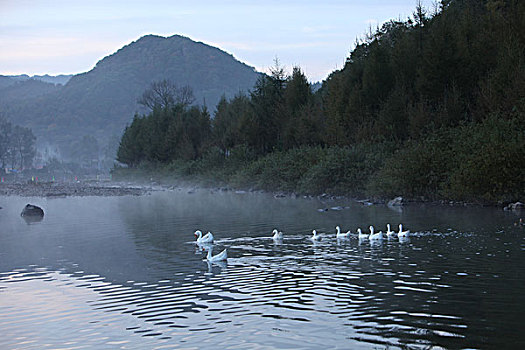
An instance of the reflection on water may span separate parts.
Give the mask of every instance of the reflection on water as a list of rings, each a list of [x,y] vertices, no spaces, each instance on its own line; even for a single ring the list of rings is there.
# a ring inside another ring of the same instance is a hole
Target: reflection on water
[[[347,203],[321,203],[316,200],[274,198],[266,195],[177,191],[140,197],[39,199],[46,212],[45,220],[28,226],[19,215],[24,199],[0,197],[2,231],[0,235],[0,327],[0,348],[159,348],[163,347],[288,348],[380,348],[388,346],[466,348],[504,347],[519,348],[525,345],[525,337],[519,329],[525,309],[525,298],[523,294],[525,231],[513,225],[516,215],[489,208],[452,208],[413,206],[396,211],[380,206],[364,206]],[[396,226],[400,221],[413,233],[408,239],[360,240],[355,236],[341,240],[335,240],[335,226],[354,231],[372,224],[383,231],[387,222]],[[195,229],[214,232],[216,253],[228,247],[228,262],[209,263],[205,261],[206,250],[193,243]],[[323,233],[324,239],[317,242],[309,239],[313,228]],[[271,237],[274,227],[284,232],[283,240],[274,241]],[[318,211],[325,207],[339,210]]]
[[[21,216],[22,218],[28,225],[40,222],[42,221],[44,217],[42,216]]]

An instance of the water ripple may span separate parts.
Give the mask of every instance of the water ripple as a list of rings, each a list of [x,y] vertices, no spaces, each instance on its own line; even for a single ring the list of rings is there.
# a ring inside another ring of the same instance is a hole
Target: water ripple
[[[162,348],[169,347],[202,348],[321,348],[388,347],[429,348],[506,347],[508,340],[517,345],[524,343],[524,337],[512,327],[521,322],[525,302],[521,286],[525,274],[522,256],[523,240],[519,233],[500,224],[492,231],[468,220],[468,215],[447,214],[456,218],[455,225],[442,221],[442,215],[424,208],[419,211],[404,210],[402,214],[379,208],[366,208],[341,205],[346,210],[317,213],[318,202],[278,200],[248,194],[231,196],[216,193],[207,197],[187,196],[180,201],[166,195],[131,199],[85,200],[99,208],[94,215],[64,223],[52,217],[32,226],[15,222],[16,230],[0,236],[0,256],[11,258],[0,262],[0,331],[11,336],[0,338],[0,348]],[[374,222],[378,225],[401,220],[414,228],[410,240],[361,241],[354,237],[347,240],[336,240],[333,231],[335,223],[350,227],[361,226]],[[195,227],[214,231],[216,251],[227,247],[231,257],[227,263],[206,264],[203,253],[191,239]],[[269,236],[274,224],[285,232],[285,239],[275,243]],[[73,209],[78,202],[63,199],[51,203],[61,210]],[[309,240],[312,227],[326,233],[321,243]],[[36,252],[33,257],[23,259],[18,252],[29,246]],[[113,213],[114,222],[99,214],[103,210]],[[468,212],[482,222],[485,215]],[[486,334],[500,334],[504,337],[491,337]]]

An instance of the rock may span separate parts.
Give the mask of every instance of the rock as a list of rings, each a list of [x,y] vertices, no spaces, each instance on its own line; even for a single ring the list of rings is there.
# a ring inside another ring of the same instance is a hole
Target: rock
[[[21,214],[22,217],[42,217],[44,216],[44,212],[43,209],[37,206],[31,204],[27,204],[22,211]]]
[[[401,198],[400,196],[389,201],[387,205],[390,206],[400,206],[404,205],[404,201],[402,196]]]
[[[521,202],[517,201],[519,202],[508,204],[505,208],[504,206],[504,210],[521,210],[525,209],[525,204]]]
[[[364,206],[371,206],[375,204],[369,199],[364,199],[362,200],[356,200],[356,202]]]

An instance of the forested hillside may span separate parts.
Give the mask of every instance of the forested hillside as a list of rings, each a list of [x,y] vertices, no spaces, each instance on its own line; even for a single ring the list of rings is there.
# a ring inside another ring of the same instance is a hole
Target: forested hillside
[[[0,101],[0,106],[5,116],[13,122],[30,127],[38,138],[38,142],[59,145],[63,156],[70,158],[74,157],[74,145],[85,136],[96,140],[101,148],[105,148],[112,136],[120,137],[125,127],[132,119],[135,112],[146,112],[136,102],[151,82],[167,79],[180,86],[190,86],[195,94],[195,103],[213,108],[223,95],[231,97],[240,91],[246,91],[252,88],[259,74],[252,68],[236,60],[232,55],[213,47],[176,35],[168,38],[152,35],[148,35],[122,48],[113,54],[103,59],[89,72],[73,76],[64,87],[54,86],[41,94],[28,94],[21,100],[15,89],[28,88],[27,84],[46,84],[40,81],[24,82],[6,87]],[[0,84],[5,83],[0,78]]]
[[[332,73],[315,94],[299,67],[288,75],[276,64],[270,76],[261,76],[250,94],[220,100],[214,118],[200,122],[190,121],[192,112],[179,105],[157,110],[143,117],[137,116],[124,135],[119,151],[119,160],[131,166],[146,169],[158,166],[166,173],[184,178],[215,180],[246,187],[316,193],[328,191],[333,193],[382,196],[403,195],[419,199],[448,199],[491,202],[516,200],[525,197],[525,3],[517,0],[443,0],[432,14],[420,6],[415,9],[413,17],[405,21],[389,21],[355,45],[343,69]],[[178,132],[177,140],[188,140],[174,143],[169,135],[156,142],[162,153],[144,137],[161,121]],[[206,119],[207,113],[201,112],[197,117]]]
[[[14,103],[25,103],[28,99],[32,99],[36,98],[59,91],[61,87],[54,84],[34,79],[28,79],[26,80],[16,81],[12,83],[6,84],[3,88],[0,82],[0,106],[3,106]]]

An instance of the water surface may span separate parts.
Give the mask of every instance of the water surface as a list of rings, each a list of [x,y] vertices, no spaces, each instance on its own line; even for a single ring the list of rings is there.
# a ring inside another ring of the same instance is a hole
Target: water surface
[[[514,226],[520,215],[493,208],[455,208],[415,205],[395,210],[382,206],[364,206],[346,201],[322,201],[315,199],[274,198],[265,194],[178,190],[137,197],[28,198],[0,197],[0,332],[0,349],[91,348],[303,348],[307,349],[330,348],[524,348],[525,340],[521,327],[525,311],[524,279],[525,275],[525,229]],[[387,222],[396,226],[401,222],[413,232],[408,241],[386,240],[376,244],[354,238],[336,241],[334,228],[337,224],[345,230],[372,225],[383,230]],[[227,247],[230,257],[226,264],[207,264],[204,260],[205,253],[193,242],[195,229],[213,232],[216,238],[214,253]],[[27,202],[43,207],[46,213],[43,221],[27,222],[18,215]],[[315,243],[308,239],[313,228],[325,233],[325,239]],[[273,228],[279,228],[285,235],[282,243],[269,239]]]

